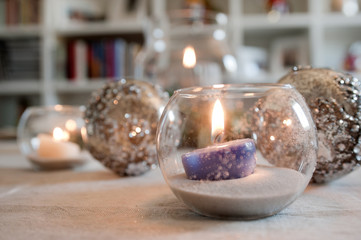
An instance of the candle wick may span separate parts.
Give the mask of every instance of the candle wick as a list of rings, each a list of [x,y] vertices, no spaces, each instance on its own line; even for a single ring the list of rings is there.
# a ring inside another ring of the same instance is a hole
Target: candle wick
[[[216,135],[212,136],[212,142],[215,143],[219,143],[223,142],[224,138],[224,133],[223,131],[219,131]]]

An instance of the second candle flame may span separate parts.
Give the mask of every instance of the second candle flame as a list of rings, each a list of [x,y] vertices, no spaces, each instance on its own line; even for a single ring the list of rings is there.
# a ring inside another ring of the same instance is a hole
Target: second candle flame
[[[184,49],[183,54],[183,66],[186,68],[193,68],[196,64],[196,56],[194,48],[192,46],[188,46]]]
[[[68,141],[70,137],[68,132],[66,131],[65,131],[59,127],[55,127],[53,131],[53,139],[56,141]]]

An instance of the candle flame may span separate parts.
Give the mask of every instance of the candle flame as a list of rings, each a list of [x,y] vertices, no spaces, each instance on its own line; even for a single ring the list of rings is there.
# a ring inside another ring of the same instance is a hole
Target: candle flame
[[[59,127],[55,127],[53,131],[53,137],[55,141],[68,141],[70,137],[68,132],[66,131],[65,131]]]
[[[188,46],[184,49],[183,54],[183,66],[186,68],[193,68],[196,64],[196,56],[194,48],[192,46]]]
[[[81,135],[84,142],[87,143],[88,139],[87,131],[85,127],[82,127],[81,130]]]
[[[71,132],[76,130],[77,126],[77,124],[75,120],[71,119],[70,119],[66,121],[65,126],[66,129]]]
[[[283,119],[283,124],[287,126],[291,126],[292,124],[292,120],[290,119],[285,119],[284,121]]]
[[[222,106],[218,98],[216,102],[215,102],[212,114],[212,137],[215,138],[224,131],[224,114]]]

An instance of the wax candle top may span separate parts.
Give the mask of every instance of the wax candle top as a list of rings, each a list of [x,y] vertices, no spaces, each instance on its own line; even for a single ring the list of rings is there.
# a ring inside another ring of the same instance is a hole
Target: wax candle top
[[[255,148],[255,144],[253,139],[250,139],[246,138],[244,139],[240,139],[227,142],[219,143],[203,148],[199,149],[195,149],[194,151],[190,152],[184,154],[184,156],[188,156],[192,155],[196,153],[199,154],[206,153],[211,154],[220,150],[225,150],[225,149],[234,147],[244,144],[244,149],[249,151]]]
[[[59,127],[55,127],[53,131],[53,136],[46,134],[38,134],[37,139],[37,153],[38,157],[43,159],[50,160],[60,160],[60,159],[64,160],[70,159],[79,158],[80,151],[80,147],[75,143],[68,141],[70,137],[69,133]]]
[[[245,177],[253,173],[256,165],[256,150],[254,141],[251,139],[242,139],[216,144],[202,149],[198,149],[182,155],[182,161],[187,177],[192,180],[222,180],[240,178]]]
[[[187,177],[192,180],[221,180],[245,177],[253,173],[256,163],[256,155],[255,144],[252,139],[242,139],[221,143],[215,144],[206,148],[194,150],[194,151],[182,155],[182,161]],[[212,115],[212,132],[211,139],[213,143],[221,142],[224,135],[224,127],[225,117],[221,102],[218,98],[214,105]]]

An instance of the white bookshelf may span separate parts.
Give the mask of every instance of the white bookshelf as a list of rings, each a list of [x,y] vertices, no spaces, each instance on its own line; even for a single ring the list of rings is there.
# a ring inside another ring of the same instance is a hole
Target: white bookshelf
[[[361,10],[356,16],[348,17],[340,13],[332,12],[330,6],[332,0],[308,0],[304,1],[290,0],[290,4],[294,6],[291,13],[283,15],[276,21],[270,21],[263,8],[264,0],[230,0],[226,1],[213,1],[218,8],[228,14],[230,22],[229,43],[236,54],[244,46],[260,46],[265,48],[269,55],[269,61],[272,61],[272,51],[271,42],[280,37],[286,37],[304,36],[308,47],[309,64],[316,67],[329,67],[342,71],[342,61],[346,50],[351,43],[361,39]],[[42,0],[41,19],[41,23],[37,25],[6,27],[0,27],[0,39],[35,37],[39,37],[41,43],[41,78],[12,82],[0,81],[0,97],[25,95],[30,94],[38,96],[42,105],[69,103],[73,99],[78,103],[93,91],[101,87],[108,79],[89,80],[83,79],[75,83],[61,79],[56,78],[56,49],[63,39],[91,36],[97,36],[117,34],[143,34],[143,23],[139,18],[131,19],[125,19],[100,23],[84,23],[65,25],[56,23],[56,4],[60,2],[55,0]],[[148,12],[154,15],[162,15],[171,8],[182,6],[182,0],[171,1],[165,0],[146,1],[148,5]],[[264,75],[250,78],[245,77],[241,78],[240,82],[275,82],[284,73],[269,69]],[[82,97],[76,97],[79,93]],[[361,9],[361,0],[359,4]]]
[[[70,26],[64,27],[58,27],[54,30],[58,36],[67,37],[93,36],[96,35],[119,34],[141,33],[143,30],[142,23],[140,22],[129,20],[122,21],[109,23],[90,23],[92,24],[84,23],[74,24]]]
[[[322,22],[325,28],[328,28],[332,27],[332,28],[336,27],[340,28],[341,27],[361,27],[361,14],[354,16],[350,17],[346,17],[342,14],[338,13],[329,13],[324,16],[324,20]]]
[[[254,4],[262,7],[262,1],[258,0],[229,0],[229,13],[231,20],[231,28],[237,35],[231,37],[231,45],[236,48],[252,45],[252,41],[257,46],[261,46],[266,48],[269,55],[269,61],[273,60],[272,50],[269,43],[277,39],[278,36],[286,37],[304,36],[308,46],[309,64],[315,67],[329,67],[343,72],[342,63],[347,49],[351,43],[361,39],[361,1],[358,1],[360,7],[359,12],[354,16],[346,16],[339,12],[333,12],[331,9],[332,0],[315,0],[302,1],[290,0],[291,7],[295,6],[289,14],[280,15],[277,21],[270,20],[264,9],[259,11],[249,5]],[[251,78],[243,77],[246,82],[261,82],[265,81],[274,82],[285,73],[283,72],[275,72],[270,69],[266,75]],[[263,43],[258,39],[264,39]]]
[[[42,31],[42,26],[40,25],[29,25],[25,26],[0,26],[0,37],[3,38],[18,38],[33,37],[40,36]]]
[[[59,15],[53,7],[58,7],[63,3],[56,2],[56,0],[46,0],[50,6],[47,6],[45,11],[52,12],[53,16],[48,19],[50,26],[50,34],[47,35],[50,36],[52,44],[51,58],[53,61],[47,64],[52,71],[51,75],[52,79],[48,84],[52,90],[52,94],[46,99],[44,99],[44,104],[72,104],[72,99],[75,104],[86,104],[86,100],[90,97],[90,93],[102,87],[105,83],[110,81],[111,79],[106,78],[88,79],[76,79],[74,82],[67,79],[59,79],[56,73],[57,69],[54,66],[54,60],[56,57],[56,49],[68,39],[72,39],[92,37],[98,38],[117,35],[132,35],[136,34],[141,35],[143,34],[143,23],[139,16],[125,16],[124,18],[114,19],[108,19],[104,21],[94,22],[72,22],[64,24],[64,22],[59,20],[58,14]],[[109,4],[110,7],[124,1],[122,0],[105,0],[104,2]],[[141,0],[142,4],[144,4],[145,0]],[[67,1],[72,4],[76,2]]]
[[[58,81],[56,84],[56,91],[58,94],[77,93],[88,93],[96,90],[102,87],[106,83],[111,81],[113,79],[94,79],[90,80],[86,79],[80,79],[75,82],[63,81]]]
[[[271,21],[268,16],[264,14],[258,14],[245,16],[239,19],[240,24],[244,30],[255,30],[259,31],[267,29],[275,29],[302,28],[306,28],[310,26],[311,19],[309,14],[301,13],[297,13],[293,14],[281,15],[276,22]]]
[[[0,95],[4,96],[8,95],[12,95],[33,94],[40,94],[41,92],[41,84],[39,80],[27,79],[23,79],[25,80],[9,81],[4,81],[0,83]]]

